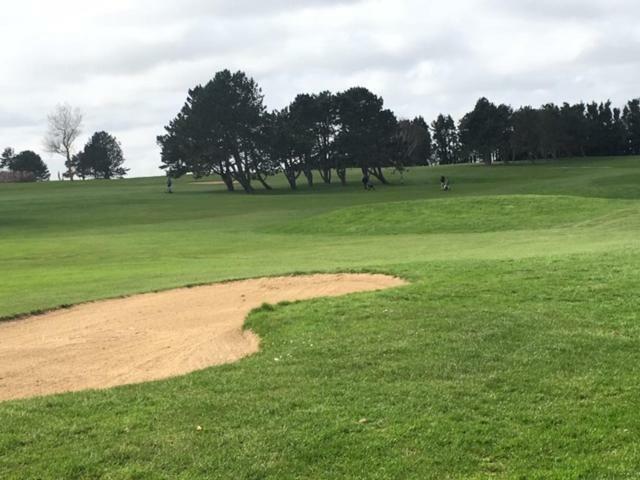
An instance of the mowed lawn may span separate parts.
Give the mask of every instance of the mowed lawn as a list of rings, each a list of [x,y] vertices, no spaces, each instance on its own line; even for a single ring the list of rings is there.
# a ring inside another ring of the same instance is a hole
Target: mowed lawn
[[[162,179],[12,185],[0,184],[0,319],[86,301],[228,279],[323,271],[371,271],[399,275],[411,281],[409,286],[382,292],[265,307],[252,314],[247,324],[263,338],[261,352],[236,364],[209,369],[166,381],[0,404],[0,479],[323,478],[639,478],[640,466],[640,158],[570,160],[542,165],[416,168],[373,192],[364,192],[354,171],[349,187],[319,185],[292,193],[276,178],[272,192],[226,194],[221,187],[180,179],[172,196],[165,193]],[[452,192],[440,192],[438,178],[443,174],[452,178]]]

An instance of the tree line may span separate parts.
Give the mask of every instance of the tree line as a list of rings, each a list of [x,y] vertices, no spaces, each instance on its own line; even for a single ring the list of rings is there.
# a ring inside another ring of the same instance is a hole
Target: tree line
[[[103,179],[119,178],[125,175],[129,170],[123,166],[125,160],[120,143],[114,136],[104,131],[96,132],[92,135],[82,150],[74,154],[75,144],[81,133],[83,116],[81,112],[66,104],[57,106],[53,113],[48,116],[48,128],[44,141],[44,145],[47,152],[60,155],[65,159],[65,170],[63,177],[73,181],[76,177],[84,180],[88,178]],[[16,154],[13,148],[7,147],[0,157],[0,177],[0,181],[22,182],[27,181],[44,181],[50,179],[50,173],[47,166],[38,154],[29,150]]]
[[[185,105],[156,140],[161,148],[161,168],[174,178],[190,172],[197,177],[219,175],[229,191],[238,185],[247,192],[253,192],[255,182],[270,190],[269,177],[282,173],[293,190],[303,181],[312,187],[316,181],[347,183],[347,169],[360,169],[365,177],[371,176],[386,184],[385,169],[403,170],[408,166],[475,162],[492,163],[580,156],[640,155],[640,99],[629,100],[623,108],[613,107],[611,102],[545,104],[538,108],[524,106],[516,109],[504,104],[495,104],[486,98],[479,99],[474,108],[457,122],[449,115],[440,114],[430,125],[421,117],[401,119],[384,106],[384,100],[364,87],[354,87],[338,93],[298,94],[289,105],[279,110],[267,111],[262,92],[257,83],[243,72],[219,71],[208,83],[190,89]],[[95,132],[81,151],[75,153],[75,144],[81,133],[82,113],[68,105],[60,105],[48,118],[49,123],[44,149],[65,158],[64,178],[116,178],[126,175],[125,161],[119,141],[107,132]],[[19,152],[7,147],[0,158],[0,180],[28,181],[49,179],[50,173],[39,155],[31,151]]]
[[[391,110],[384,108],[383,99],[362,87],[355,87],[338,93],[298,94],[288,107],[267,112],[261,90],[254,80],[241,71],[219,71],[208,83],[189,89],[187,100],[178,114],[165,128],[165,134],[156,138],[161,150],[161,168],[174,178],[192,172],[196,177],[219,175],[230,192],[238,185],[247,192],[252,192],[255,181],[270,190],[268,177],[283,173],[291,189],[296,189],[301,180],[312,186],[316,180],[331,184],[334,174],[344,185],[347,170],[354,167],[386,184],[384,169],[390,168],[401,171],[408,166],[476,162],[490,163],[574,156],[640,154],[640,100],[631,100],[622,110],[611,107],[611,103],[547,104],[539,108],[523,107],[516,110],[505,104],[495,105],[484,97],[456,123],[450,115],[440,115],[429,126],[422,117],[400,121]]]
[[[460,160],[478,159],[484,162],[547,159],[553,159],[562,157],[591,156],[640,155],[640,99],[630,100],[622,109],[613,107],[610,101],[599,103],[595,102],[557,105],[550,103],[537,108],[525,106],[515,110],[504,104],[496,105],[482,97],[473,109],[459,121],[457,136],[459,156]]]
[[[217,73],[211,81],[189,90],[187,100],[178,115],[165,127],[166,133],[157,138],[161,151],[162,167],[169,176],[176,177],[191,173],[198,177],[219,174],[228,190],[233,191],[236,184],[250,194],[256,181],[269,190],[268,177],[282,172],[291,189],[295,190],[301,180],[312,186],[316,180],[331,184],[335,176],[344,185],[347,181],[347,169],[356,167],[361,169],[364,175],[376,177],[381,183],[388,183],[383,169],[391,167],[401,170],[408,164],[425,164],[430,155],[431,141],[429,130],[423,118],[399,122],[391,110],[385,109],[382,98],[359,86],[337,94],[326,91],[316,94],[299,94],[288,107],[268,112],[264,104],[262,91],[254,80],[241,71],[233,73],[226,69]]]

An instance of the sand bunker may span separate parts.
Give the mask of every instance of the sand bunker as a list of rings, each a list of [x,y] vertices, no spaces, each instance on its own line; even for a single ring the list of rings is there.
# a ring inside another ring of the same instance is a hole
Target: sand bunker
[[[259,350],[259,338],[250,331],[243,330],[243,323],[248,313],[265,302],[273,303],[339,295],[356,292],[371,291],[403,285],[405,281],[384,275],[350,274],[337,274],[255,279],[154,293],[90,303],[6,323],[0,323],[0,401],[88,389],[104,388],[171,377],[215,365],[234,362]]]

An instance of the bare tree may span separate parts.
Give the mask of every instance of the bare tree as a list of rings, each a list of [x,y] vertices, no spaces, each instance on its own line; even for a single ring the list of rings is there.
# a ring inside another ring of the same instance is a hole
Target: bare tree
[[[60,155],[65,157],[65,164],[67,171],[63,175],[73,180],[76,173],[73,158],[73,146],[81,131],[83,116],[80,110],[65,103],[57,106],[53,112],[48,117],[48,130],[44,140],[45,148],[48,152]]]

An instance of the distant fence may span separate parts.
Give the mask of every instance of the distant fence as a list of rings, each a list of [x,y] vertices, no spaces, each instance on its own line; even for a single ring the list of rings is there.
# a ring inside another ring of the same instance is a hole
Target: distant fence
[[[36,180],[34,174],[30,172],[18,171],[0,171],[0,183],[25,182],[31,182]]]

